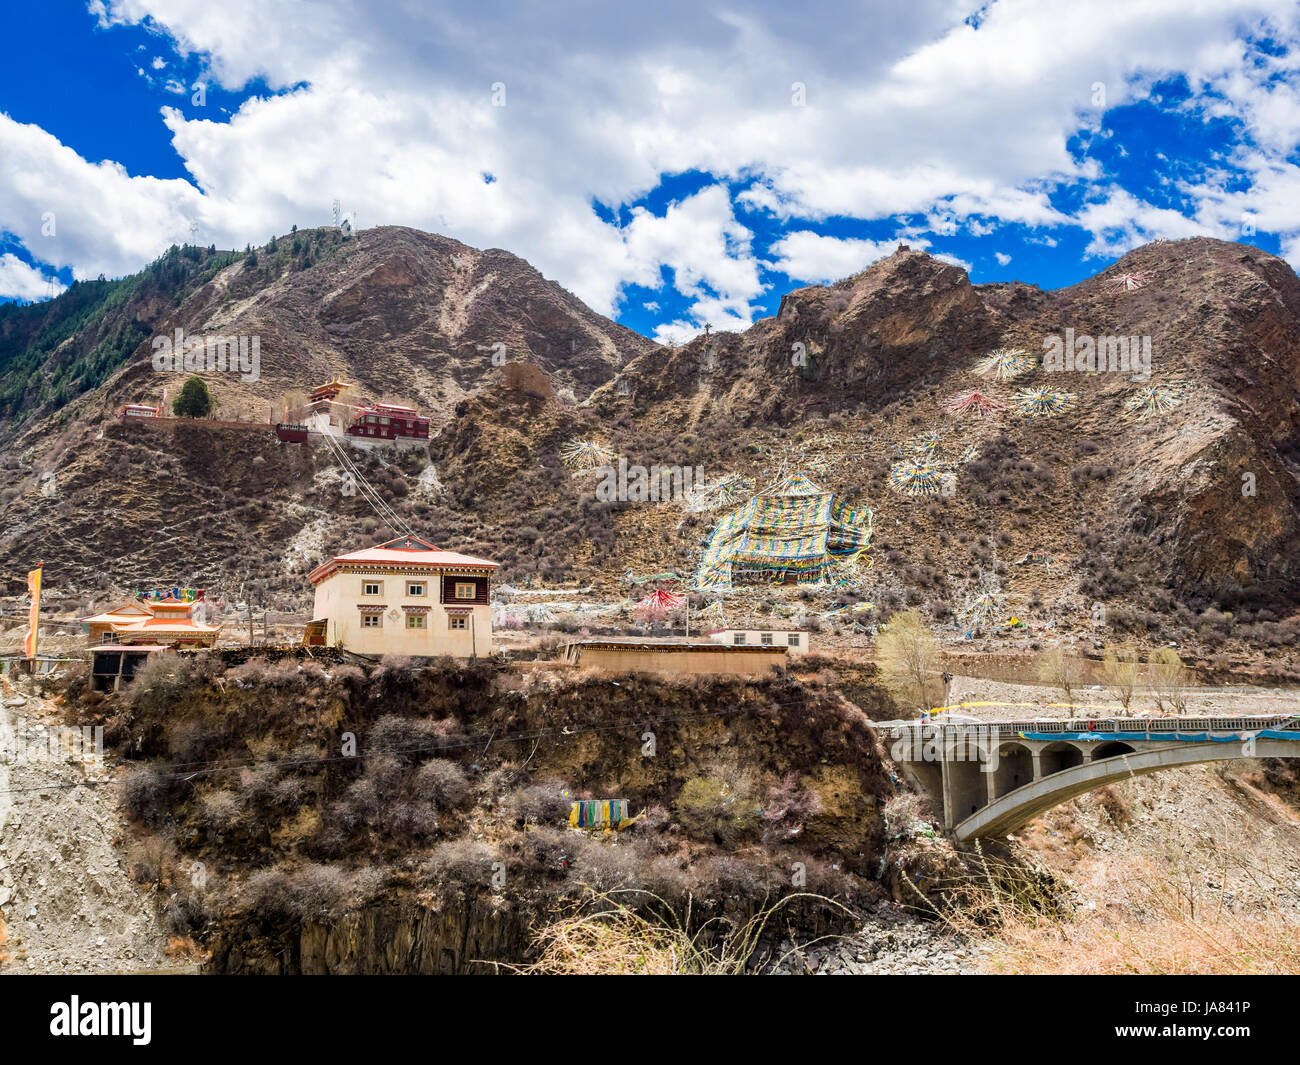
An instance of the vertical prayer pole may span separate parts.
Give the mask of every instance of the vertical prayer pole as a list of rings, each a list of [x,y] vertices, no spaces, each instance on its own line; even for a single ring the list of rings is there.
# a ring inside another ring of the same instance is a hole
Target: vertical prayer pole
[[[28,589],[31,596],[31,603],[29,615],[29,631],[24,642],[25,653],[33,673],[35,672],[35,660],[38,648],[39,610],[43,561],[36,568],[28,573]]]

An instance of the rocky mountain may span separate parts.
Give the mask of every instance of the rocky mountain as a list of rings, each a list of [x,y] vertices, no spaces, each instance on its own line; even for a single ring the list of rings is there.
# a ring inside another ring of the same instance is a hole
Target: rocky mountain
[[[705,335],[677,348],[661,347],[599,316],[516,257],[389,226],[346,238],[332,229],[290,234],[247,255],[184,248],[99,303],[78,292],[0,316],[0,398],[21,371],[60,388],[29,387],[35,401],[0,420],[0,576],[13,594],[30,563],[45,558],[51,583],[82,597],[143,583],[195,583],[289,607],[306,605],[304,573],[321,555],[385,534],[361,496],[344,496],[332,454],[319,445],[280,445],[266,431],[199,424],[122,425],[115,412],[122,402],[157,398],[164,381],[149,364],[150,338],[174,331],[261,336],[261,378],[206,374],[225,417],[264,422],[283,395],[341,375],[372,395],[408,398],[434,418],[428,451],[360,456],[362,469],[403,519],[439,543],[499,559],[508,579],[593,581],[613,593],[623,572],[690,571],[716,514],[686,512],[679,503],[601,502],[593,474],[574,476],[559,457],[567,440],[600,439],[633,464],[702,467],[710,481],[730,472],[759,481],[798,471],[874,512],[873,567],[861,587],[817,592],[829,603],[868,597],[879,609],[924,602],[943,621],[980,588],[994,588],[1018,614],[1064,622],[1105,604],[1114,623],[1145,633],[1169,628],[1282,640],[1300,589],[1300,376],[1300,279],[1283,261],[1251,247],[1204,239],[1149,244],[1081,284],[1053,292],[1017,283],[973,286],[962,269],[905,248],[851,278],[786,294],[777,313],[741,333]],[[992,350],[1019,350],[1039,360],[1070,341],[1082,368],[1034,368],[1013,378],[973,372]],[[496,368],[502,357],[539,365],[558,394],[548,400],[509,389]],[[910,497],[891,488],[891,471],[913,460],[932,467],[944,490]],[[1007,406],[986,418],[948,413],[949,401],[976,389]],[[1106,369],[1110,337],[1135,338],[1133,363]],[[1088,341],[1103,368],[1087,368]]]

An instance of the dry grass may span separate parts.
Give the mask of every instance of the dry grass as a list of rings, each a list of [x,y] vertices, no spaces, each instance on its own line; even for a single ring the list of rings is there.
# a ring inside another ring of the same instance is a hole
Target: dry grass
[[[980,850],[980,872],[948,895],[952,901],[939,916],[957,933],[980,944],[983,971],[1006,974],[1270,975],[1300,973],[1300,915],[1293,886],[1279,879],[1265,866],[1235,869],[1253,881],[1267,900],[1246,904],[1203,889],[1199,872],[1187,855],[1171,855],[1163,866],[1148,861],[1125,865],[1103,907],[1081,908],[1055,894],[1047,881],[1013,862],[991,860]],[[1224,853],[1222,873],[1235,861]]]
[[[194,939],[188,936],[170,936],[164,949],[164,956],[174,961],[197,964],[206,962],[210,958],[210,954],[197,944]]]
[[[530,975],[738,975],[746,972],[765,930],[780,909],[797,899],[812,899],[852,913],[831,899],[809,893],[792,894],[761,910],[738,928],[723,918],[712,919],[692,933],[690,900],[680,918],[666,902],[644,891],[592,892],[567,914],[534,932],[541,953],[534,963],[513,971]]]

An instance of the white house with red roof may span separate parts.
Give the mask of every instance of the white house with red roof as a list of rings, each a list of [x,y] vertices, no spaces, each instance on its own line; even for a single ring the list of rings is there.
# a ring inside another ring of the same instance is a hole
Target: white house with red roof
[[[376,546],[335,557],[312,571],[308,578],[315,587],[314,620],[308,625],[308,642],[320,642],[364,655],[449,656],[470,659],[492,651],[490,581],[499,564],[457,552],[445,551],[416,536],[403,536]]]

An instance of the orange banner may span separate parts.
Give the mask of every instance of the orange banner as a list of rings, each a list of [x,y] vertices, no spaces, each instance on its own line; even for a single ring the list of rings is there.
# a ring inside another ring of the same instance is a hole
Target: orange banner
[[[28,589],[32,599],[29,616],[29,630],[24,643],[25,653],[28,659],[34,659],[37,653],[40,597],[42,570],[43,562],[39,566],[28,574]]]

